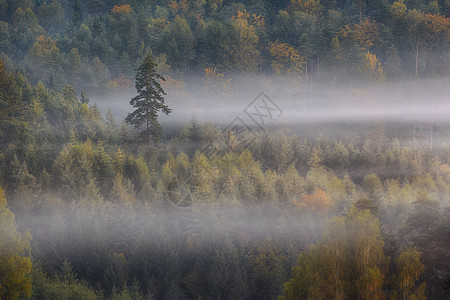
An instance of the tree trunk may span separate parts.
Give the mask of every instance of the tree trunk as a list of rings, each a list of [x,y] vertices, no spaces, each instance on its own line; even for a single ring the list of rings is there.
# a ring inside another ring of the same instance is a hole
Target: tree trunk
[[[338,299],[340,298],[339,287],[339,275],[338,264],[337,260],[339,255],[339,252],[337,248],[337,246],[335,243],[335,258],[334,262],[335,268],[335,295],[336,299]]]
[[[418,61],[419,51],[418,47],[419,43],[419,37],[416,37],[416,49],[415,66],[415,76],[417,79],[418,71]]]
[[[320,66],[319,55],[317,55],[317,72],[316,77],[320,76],[319,75],[320,70]]]
[[[361,0],[359,0],[359,19],[361,25],[362,22],[362,9]]]
[[[183,78],[186,79],[187,63],[187,48],[185,42],[184,45],[184,71]]]
[[[308,56],[306,56],[305,74],[305,94],[307,100],[308,98]]]
[[[433,138],[434,122],[434,101],[432,101],[432,108],[431,117],[430,140],[430,150],[433,151]]]
[[[150,126],[149,122],[149,118],[147,117],[146,127],[147,129],[147,136],[148,148],[150,151],[151,143],[150,139],[151,139],[149,130]]]

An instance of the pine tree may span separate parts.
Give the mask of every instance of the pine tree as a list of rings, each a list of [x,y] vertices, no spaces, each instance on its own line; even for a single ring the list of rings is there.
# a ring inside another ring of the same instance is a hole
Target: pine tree
[[[112,180],[114,175],[113,173],[111,157],[107,154],[103,146],[103,142],[99,142],[97,148],[94,153],[93,170],[95,176],[98,181],[98,185],[103,195],[107,195],[112,185]]]
[[[203,135],[201,128],[196,118],[194,117],[193,117],[190,123],[189,131],[188,133],[188,137],[190,142],[196,144],[202,141]]]
[[[157,120],[159,110],[167,115],[173,111],[164,103],[164,95],[166,95],[159,82],[159,80],[166,80],[161,75],[157,73],[157,65],[154,61],[151,54],[148,54],[141,64],[136,75],[136,81],[135,85],[138,95],[131,99],[130,104],[137,109],[126,117],[126,122],[136,128],[140,128],[144,125],[145,129],[141,131],[141,134],[146,137],[149,147],[152,139],[156,142],[158,142],[162,131],[161,127]]]
[[[22,99],[23,93],[20,89],[14,75],[7,70],[7,67],[4,62],[0,59],[0,149],[6,146],[10,142],[15,141],[20,135],[21,128],[24,124],[20,120],[23,114],[23,104]]]
[[[80,94],[80,99],[81,103],[84,103],[89,104],[90,100],[88,96],[86,94],[84,90],[85,89],[81,89]]]

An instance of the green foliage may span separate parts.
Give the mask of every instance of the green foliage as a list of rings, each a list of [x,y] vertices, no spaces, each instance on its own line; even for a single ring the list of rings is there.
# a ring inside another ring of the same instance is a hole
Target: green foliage
[[[0,188],[0,297],[6,299],[22,299],[22,297],[30,297],[32,289],[30,274],[32,268],[32,264],[29,257],[31,237],[29,233],[21,234],[16,228],[14,220],[16,216],[8,209],[3,189]]]
[[[265,241],[264,244],[256,245],[252,249],[248,255],[250,261],[249,284],[249,288],[254,299],[259,299],[266,298],[275,299],[281,292],[285,274],[284,275],[283,265],[286,259],[286,258],[275,245],[273,245],[271,241]]]
[[[202,130],[196,118],[194,117],[193,117],[190,123],[189,131],[188,136],[190,142],[194,144],[200,143],[202,141],[203,137]]]
[[[170,65],[180,67],[178,68],[183,68],[185,73],[187,71],[188,65],[194,55],[193,50],[195,41],[193,33],[186,19],[178,15],[174,19],[166,28],[163,39],[167,41],[166,45],[166,52],[168,57],[168,61]]]
[[[97,293],[92,289],[88,287],[86,283],[77,279],[69,263],[65,261],[62,266],[62,272],[54,278],[50,278],[44,271],[42,267],[38,265],[33,267],[32,275],[33,293],[31,299],[75,299],[86,299],[93,300],[102,299],[101,294]]]
[[[19,80],[21,75],[20,73],[15,76],[8,71],[3,61],[0,59],[0,149],[4,149],[10,142],[19,143],[18,139],[25,139],[24,132],[23,132],[25,123],[21,120],[25,110],[24,97],[24,90],[21,89]]]

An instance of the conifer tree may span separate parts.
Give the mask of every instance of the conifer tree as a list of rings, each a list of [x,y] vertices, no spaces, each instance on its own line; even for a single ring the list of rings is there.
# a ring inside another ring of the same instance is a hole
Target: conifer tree
[[[201,142],[203,135],[201,128],[196,118],[194,117],[193,117],[190,123],[189,131],[188,133],[188,137],[191,143],[197,143]]]
[[[135,87],[138,93],[138,95],[131,99],[130,104],[136,109],[126,117],[126,122],[136,128],[146,127],[141,131],[141,135],[145,136],[149,146],[152,139],[156,142],[158,142],[162,131],[161,127],[157,120],[160,111],[168,115],[172,110],[165,104],[164,99],[165,92],[158,81],[165,80],[164,77],[157,73],[157,65],[154,61],[152,55],[148,54],[137,70]]]

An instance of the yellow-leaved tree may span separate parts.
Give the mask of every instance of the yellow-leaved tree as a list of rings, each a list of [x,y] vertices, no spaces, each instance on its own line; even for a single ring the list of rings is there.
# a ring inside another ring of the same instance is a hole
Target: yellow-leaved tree
[[[273,43],[269,43],[269,50],[272,57],[272,62],[271,66],[273,70],[273,72],[277,75],[291,76],[298,77],[303,76],[305,67],[306,65],[304,57],[300,56],[299,52],[295,48],[290,45],[286,43],[282,43],[277,40],[277,41]]]
[[[396,273],[392,280],[396,290],[391,293],[391,299],[425,299],[425,288],[426,284],[424,282],[418,285],[420,275],[424,272],[425,266],[420,260],[421,256],[421,252],[416,249],[406,249],[395,259]]]
[[[383,286],[388,269],[389,258],[384,255],[383,248],[384,244],[379,227],[379,220],[367,210],[359,210],[353,205],[347,215],[333,218],[330,222],[320,241],[307,252],[300,255],[297,264],[292,269],[292,278],[285,283],[282,295],[278,298],[279,300],[308,299],[383,299]]]
[[[259,38],[257,30],[258,25],[262,26],[262,19],[256,15],[251,15],[245,11],[238,11],[236,15],[232,17],[231,24],[231,42],[224,46],[225,56],[225,60],[224,64],[229,70],[241,72],[253,73],[257,71],[261,62],[261,52],[258,46],[259,44]]]
[[[30,250],[30,241],[31,237],[29,233],[23,234],[17,231],[14,223],[15,215],[7,208],[7,204],[3,190],[0,186],[0,299],[20,299],[31,296],[31,280],[30,275],[32,267],[31,259],[26,255]]]
[[[370,54],[372,53],[368,52],[365,54],[365,58],[360,68],[359,67],[359,72],[362,77],[372,82],[382,82],[385,80],[383,68],[382,68],[381,64],[375,54]]]

